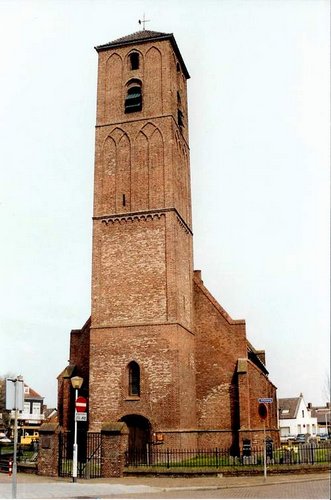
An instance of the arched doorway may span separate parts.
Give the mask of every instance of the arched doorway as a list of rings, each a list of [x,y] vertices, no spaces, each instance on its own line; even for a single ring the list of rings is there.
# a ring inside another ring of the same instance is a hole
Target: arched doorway
[[[121,418],[120,421],[125,422],[129,430],[129,449],[142,450],[146,452],[147,446],[151,439],[151,425],[148,419],[140,415],[127,415]]]

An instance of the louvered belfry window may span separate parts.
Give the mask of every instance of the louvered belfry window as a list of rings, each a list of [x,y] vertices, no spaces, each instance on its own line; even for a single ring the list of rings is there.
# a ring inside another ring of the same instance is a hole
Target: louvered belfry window
[[[125,113],[137,112],[142,110],[142,91],[141,86],[137,85],[130,87],[127,92],[127,95],[125,101]]]

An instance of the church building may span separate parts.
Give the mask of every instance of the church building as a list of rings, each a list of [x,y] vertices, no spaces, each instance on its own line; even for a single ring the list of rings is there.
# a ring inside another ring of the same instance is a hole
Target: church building
[[[58,377],[59,397],[58,406],[59,422],[65,431],[72,428],[74,392],[69,379],[76,374],[84,379],[80,393],[88,399],[87,431],[98,432],[108,422],[125,422],[129,430],[129,446],[141,448],[157,441],[159,446],[170,448],[203,448],[230,447],[236,453],[248,439],[253,446],[262,444],[264,428],[269,437],[278,443],[276,387],[269,381],[264,351],[256,350],[246,338],[245,320],[233,320],[205,287],[200,272],[193,269],[193,251],[187,94],[188,71],[173,34],[143,30],[95,48],[99,56],[95,153],[91,316],[82,328],[71,332],[69,364]],[[263,424],[258,412],[258,401],[261,397],[270,398],[267,417]]]

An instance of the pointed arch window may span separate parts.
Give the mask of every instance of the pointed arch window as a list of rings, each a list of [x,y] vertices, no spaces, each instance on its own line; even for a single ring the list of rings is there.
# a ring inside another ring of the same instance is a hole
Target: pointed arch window
[[[134,361],[131,361],[128,366],[129,386],[129,396],[134,396],[139,397],[140,395],[140,368],[138,364]]]
[[[125,113],[137,112],[142,110],[142,86],[140,80],[132,80],[128,85],[127,94],[125,100]]]

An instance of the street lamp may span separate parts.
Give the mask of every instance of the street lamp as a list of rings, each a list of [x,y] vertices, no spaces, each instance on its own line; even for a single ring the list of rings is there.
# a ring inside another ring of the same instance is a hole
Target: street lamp
[[[77,416],[76,401],[78,397],[78,391],[81,387],[83,383],[83,378],[78,376],[76,376],[71,378],[71,384],[75,391],[75,411],[74,430],[74,434],[73,455],[73,459],[72,476],[73,482],[77,482],[77,471],[78,455],[77,432]]]

